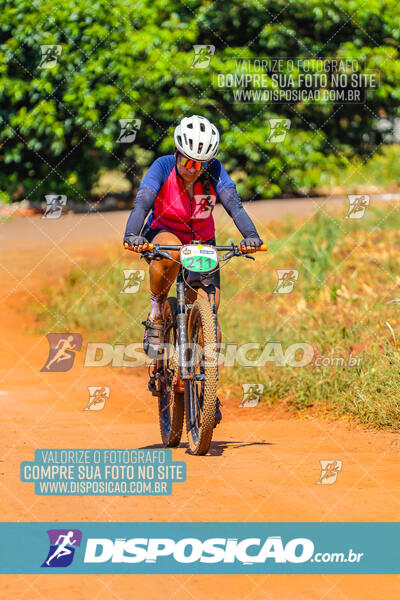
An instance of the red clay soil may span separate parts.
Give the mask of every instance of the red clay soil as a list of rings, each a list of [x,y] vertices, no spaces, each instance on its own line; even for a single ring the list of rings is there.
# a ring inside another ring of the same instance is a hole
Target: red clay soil
[[[77,353],[74,368],[65,373],[44,373],[40,371],[47,357],[48,345],[46,338],[35,333],[33,317],[27,310],[28,305],[39,301],[42,287],[82,260],[119,252],[120,233],[127,214],[109,216],[73,216],[52,226],[36,217],[3,224],[0,228],[1,272],[0,276],[2,329],[0,375],[1,379],[0,416],[2,422],[1,481],[1,520],[6,521],[290,521],[398,521],[400,514],[400,479],[397,475],[400,456],[400,435],[386,432],[371,432],[339,420],[327,420],[314,417],[300,419],[263,407],[239,409],[240,398],[223,399],[223,420],[216,430],[209,456],[193,457],[188,454],[185,440],[173,453],[174,459],[187,462],[187,482],[174,484],[172,497],[57,497],[35,496],[33,484],[20,482],[19,467],[21,460],[33,460],[35,448],[135,448],[160,447],[156,399],[147,391],[146,369],[83,368],[83,352]],[[249,600],[378,600],[400,597],[400,579],[396,576],[282,575],[236,576],[115,575],[67,576],[1,576],[0,598],[9,600],[54,598],[61,594],[64,600],[98,600],[138,598],[146,599]],[[103,411],[85,411],[89,385],[107,385],[111,387],[111,395]],[[321,459],[343,460],[343,468],[334,485],[317,485]]]

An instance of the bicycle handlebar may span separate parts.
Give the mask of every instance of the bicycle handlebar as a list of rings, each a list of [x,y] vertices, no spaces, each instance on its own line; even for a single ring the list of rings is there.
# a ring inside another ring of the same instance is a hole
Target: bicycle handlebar
[[[152,251],[157,248],[163,250],[179,251],[183,246],[188,244],[174,245],[167,245],[148,243],[148,248],[142,252]],[[227,251],[231,250],[235,247],[239,249],[241,248],[232,244],[228,245],[221,246],[217,245],[213,246],[216,250],[221,251]],[[256,248],[256,251],[268,251],[268,247],[265,243]],[[128,249],[132,247],[126,242],[124,244],[124,248]],[[201,245],[208,245],[206,244],[198,244]]]

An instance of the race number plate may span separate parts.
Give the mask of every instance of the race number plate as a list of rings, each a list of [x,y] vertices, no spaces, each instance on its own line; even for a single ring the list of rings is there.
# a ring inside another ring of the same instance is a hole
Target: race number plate
[[[186,245],[181,248],[180,253],[181,264],[188,270],[198,272],[206,272],[215,268],[218,264],[218,253],[213,247],[208,245],[199,244],[197,245]]]

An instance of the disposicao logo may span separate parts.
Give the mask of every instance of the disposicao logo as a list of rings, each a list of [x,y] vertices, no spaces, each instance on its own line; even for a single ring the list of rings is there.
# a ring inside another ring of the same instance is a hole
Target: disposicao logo
[[[104,563],[110,561],[114,563],[156,563],[160,557],[172,557],[176,562],[185,564],[198,562],[203,563],[233,563],[237,561],[247,565],[266,562],[267,558],[279,563],[305,563],[314,555],[314,543],[308,538],[293,538],[284,545],[280,536],[271,536],[263,540],[259,538],[247,538],[240,540],[233,538],[210,538],[203,541],[196,538],[186,538],[176,541],[169,538],[134,538],[130,539],[118,538],[114,540],[106,538],[88,538],[84,559],[84,563]]]
[[[72,563],[74,556],[75,548],[80,546],[82,538],[82,533],[80,530],[70,529],[51,529],[53,530],[46,530],[49,537],[50,545],[49,551],[47,557],[41,566],[42,567],[67,567]]]

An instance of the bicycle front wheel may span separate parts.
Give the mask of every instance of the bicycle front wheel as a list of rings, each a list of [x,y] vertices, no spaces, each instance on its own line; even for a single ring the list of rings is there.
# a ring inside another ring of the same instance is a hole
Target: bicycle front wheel
[[[190,379],[185,381],[185,400],[186,424],[189,452],[196,455],[203,455],[208,452],[211,442],[214,428],[216,407],[217,383],[217,360],[216,335],[214,323],[214,317],[210,303],[204,298],[198,298],[192,307],[188,327],[188,340],[191,353]]]

